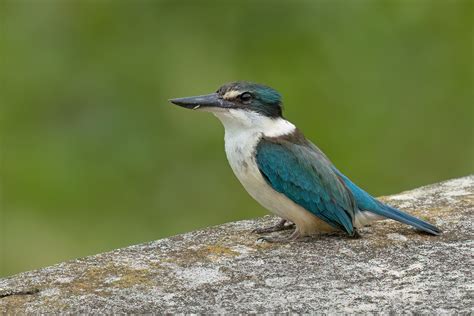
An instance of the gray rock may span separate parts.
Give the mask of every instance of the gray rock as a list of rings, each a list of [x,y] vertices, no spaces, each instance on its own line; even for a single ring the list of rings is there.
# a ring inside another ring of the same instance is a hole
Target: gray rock
[[[360,230],[362,239],[352,239],[340,234],[324,235],[288,244],[272,244],[256,242],[257,236],[250,230],[275,222],[275,218],[268,216],[260,219],[235,222],[63,263],[35,271],[23,273],[0,280],[0,313],[47,313],[51,312],[74,313],[118,313],[169,312],[205,313],[296,312],[341,312],[354,313],[381,312],[438,314],[443,313],[473,313],[473,234],[474,176],[465,177],[425,187],[381,199],[391,204],[406,210],[439,226],[445,233],[437,237],[420,233],[405,225],[392,221],[382,221]]]

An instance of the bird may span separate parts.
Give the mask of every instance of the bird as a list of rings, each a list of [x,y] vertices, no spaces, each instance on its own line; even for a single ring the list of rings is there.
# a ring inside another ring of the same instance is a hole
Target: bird
[[[351,237],[360,237],[358,229],[376,220],[388,218],[414,227],[431,235],[439,235],[442,231],[435,226],[378,200],[359,187],[333,165],[329,159],[319,148],[306,138],[294,124],[284,118],[282,98],[279,92],[269,86],[246,81],[237,81],[223,84],[216,92],[204,95],[170,99],[171,103],[192,110],[210,112],[220,120],[225,130],[225,151],[229,164],[235,175],[249,194],[266,209],[281,219],[272,226],[254,229],[255,233],[268,235],[258,238],[268,242],[290,242],[309,236],[340,231],[344,232]],[[292,234],[268,234],[293,228]]]

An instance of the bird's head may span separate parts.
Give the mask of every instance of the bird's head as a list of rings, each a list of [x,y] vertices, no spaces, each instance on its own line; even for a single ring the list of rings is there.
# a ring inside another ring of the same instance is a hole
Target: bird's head
[[[215,93],[191,97],[171,99],[170,102],[183,107],[196,110],[203,110],[215,113],[216,115],[228,112],[242,112],[253,113],[270,118],[277,118],[282,117],[282,108],[281,95],[275,90],[265,85],[242,81],[238,81],[225,84],[218,89]]]

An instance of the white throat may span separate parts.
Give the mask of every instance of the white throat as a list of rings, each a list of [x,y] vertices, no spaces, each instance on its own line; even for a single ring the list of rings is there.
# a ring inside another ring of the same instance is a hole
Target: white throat
[[[222,123],[225,129],[225,135],[226,143],[230,138],[237,137],[260,138],[261,136],[276,137],[292,133],[295,129],[295,126],[290,122],[282,118],[270,118],[261,114],[252,111],[237,109],[230,109],[226,111],[213,112],[214,114]]]
[[[215,116],[219,117],[225,128],[225,150],[229,163],[235,174],[250,194],[258,200],[257,193],[262,185],[267,186],[258,169],[255,157],[255,149],[260,140],[263,136],[270,137],[276,137],[292,133],[295,129],[294,125],[282,118],[270,118],[260,114],[250,111],[234,109],[224,111],[214,112]]]

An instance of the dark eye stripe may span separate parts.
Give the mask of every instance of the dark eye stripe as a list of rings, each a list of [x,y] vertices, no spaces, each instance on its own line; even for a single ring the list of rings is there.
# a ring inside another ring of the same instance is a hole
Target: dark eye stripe
[[[252,99],[252,94],[248,92],[245,92],[243,93],[239,96],[240,100],[245,101],[250,101],[248,100]]]

